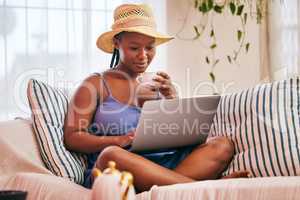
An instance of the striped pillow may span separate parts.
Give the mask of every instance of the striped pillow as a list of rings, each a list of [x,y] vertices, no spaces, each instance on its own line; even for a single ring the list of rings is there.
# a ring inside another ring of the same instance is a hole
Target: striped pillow
[[[224,175],[240,170],[248,170],[254,177],[271,176],[289,176],[300,175],[300,126],[299,121],[300,111],[299,78],[292,79],[266,84],[259,85],[252,89],[245,90],[239,93],[226,95],[221,98],[217,113],[214,120],[209,137],[220,136],[227,136],[234,142],[235,155]]]
[[[80,155],[69,151],[65,148],[63,140],[63,131],[64,121],[68,105],[68,100],[62,92],[32,78],[28,83],[27,94],[32,113],[34,129],[39,146],[41,155],[46,167],[56,175],[69,179],[79,184],[82,184],[84,180],[84,172],[86,167],[84,155]]]

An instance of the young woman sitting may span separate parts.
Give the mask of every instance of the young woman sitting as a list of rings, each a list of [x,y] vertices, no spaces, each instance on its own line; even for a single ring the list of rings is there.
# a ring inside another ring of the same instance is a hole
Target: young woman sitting
[[[219,178],[233,157],[233,145],[226,137],[215,138],[201,145],[185,147],[157,153],[138,154],[126,150],[133,140],[141,111],[141,107],[144,101],[157,98],[157,91],[165,98],[176,98],[176,92],[168,74],[159,71],[153,80],[155,84],[143,85],[136,78],[145,72],[155,55],[157,46],[172,39],[172,37],[157,33],[153,15],[151,10],[147,5],[125,4],[116,8],[114,12],[114,23],[111,30],[100,35],[97,41],[97,46],[102,50],[109,53],[113,53],[111,68],[101,74],[95,74],[85,79],[76,92],[70,103],[65,123],[65,133],[64,137],[66,146],[70,150],[88,154],[88,167],[85,184],[88,188],[92,185],[91,170],[96,167],[102,170],[107,167],[108,161],[115,161],[119,169],[131,172],[134,177],[134,184],[138,191],[148,190],[154,185],[165,185],[190,182],[201,180]],[[239,172],[228,177],[246,176],[248,172]]]

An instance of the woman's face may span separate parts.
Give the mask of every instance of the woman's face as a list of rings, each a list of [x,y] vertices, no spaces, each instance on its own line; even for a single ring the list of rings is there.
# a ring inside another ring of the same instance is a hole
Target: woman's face
[[[155,44],[155,39],[151,37],[141,34],[137,33],[123,32],[118,39],[115,39],[115,45],[118,50],[119,48],[120,56],[121,67],[126,67],[126,70],[128,70],[133,73],[143,73],[147,68],[151,62],[156,53]]]

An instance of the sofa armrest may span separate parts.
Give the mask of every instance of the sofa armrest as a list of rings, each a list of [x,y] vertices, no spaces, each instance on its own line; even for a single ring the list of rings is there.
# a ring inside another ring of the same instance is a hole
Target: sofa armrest
[[[28,192],[27,200],[37,200],[35,199],[50,200],[56,199],[63,200],[91,200],[91,190],[85,188],[81,186],[66,179],[52,175],[33,173],[18,173],[14,175],[7,176],[3,179],[1,175],[0,182],[0,190],[20,190]]]
[[[126,190],[126,187],[122,186],[120,182],[120,177],[114,175],[110,175],[104,174],[104,175],[97,177],[94,182],[92,189],[92,195],[91,199],[94,200],[107,200],[105,199],[114,200],[123,200],[122,196],[123,197]],[[133,187],[128,190],[128,191],[126,200],[134,200],[136,195],[135,194],[134,188]]]
[[[25,120],[11,120],[9,121],[0,122],[0,159],[1,157],[0,166],[0,176],[5,175],[11,175],[15,174],[19,172],[34,172],[38,173],[51,174],[51,172],[46,169],[41,157],[35,136],[33,130],[32,126],[31,121]]]

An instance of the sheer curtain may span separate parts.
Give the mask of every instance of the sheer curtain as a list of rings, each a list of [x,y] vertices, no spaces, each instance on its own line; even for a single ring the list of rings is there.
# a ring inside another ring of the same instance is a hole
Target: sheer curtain
[[[100,72],[108,68],[111,55],[104,53],[97,49],[95,43],[98,35],[103,32],[109,29],[113,18],[113,9],[121,3],[140,3],[145,2],[150,4],[154,9],[158,24],[158,29],[165,33],[165,1],[146,1],[141,0],[137,1],[107,0],[0,0],[0,92],[1,96],[0,101],[0,120],[11,119],[18,116],[25,117],[29,116],[30,112],[27,103],[26,91],[27,83],[30,78],[36,78],[56,87],[63,88],[74,88],[89,74],[95,72]],[[150,67],[150,70],[164,69],[166,66],[166,49],[163,47],[158,49],[157,55],[153,63]]]
[[[299,0],[287,0],[283,1],[278,0],[269,2],[269,16],[268,20],[269,22],[268,26],[269,30],[269,49],[270,61],[271,77],[276,80],[283,79],[294,76],[299,75],[300,71],[300,53],[299,49],[300,45],[300,4]]]

